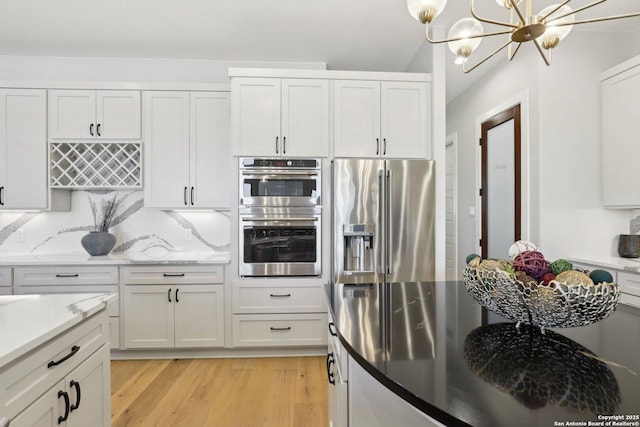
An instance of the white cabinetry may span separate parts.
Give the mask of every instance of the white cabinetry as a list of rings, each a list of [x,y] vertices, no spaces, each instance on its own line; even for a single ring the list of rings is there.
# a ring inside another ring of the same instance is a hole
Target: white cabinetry
[[[358,80],[335,80],[334,85],[334,157],[375,157],[398,158],[427,158],[429,154],[430,104],[430,83],[424,82],[374,81]]]
[[[231,178],[229,92],[202,92],[150,91],[144,93],[145,143],[145,193],[144,202],[146,207],[175,209],[198,208],[228,208],[231,202],[227,185]]]
[[[102,293],[109,293],[114,294],[118,293],[118,266],[48,266],[44,267],[14,267],[14,291],[17,295],[40,294]],[[120,348],[120,303],[116,300],[108,305],[110,329],[110,347],[116,349]]]
[[[233,139],[234,155],[262,156],[327,157],[329,153],[329,81],[322,79],[293,79],[232,77]]]
[[[38,89],[0,89],[0,209],[46,209],[48,200],[47,173],[47,150],[46,91]]]
[[[9,365],[7,370],[0,372],[0,395],[3,405],[0,414],[11,419],[11,427],[56,426],[102,426],[106,427],[110,425],[110,374],[108,336],[108,324],[103,312],[93,316],[59,336],[52,339]]]
[[[140,92],[125,90],[49,90],[49,135],[51,139],[93,139],[116,140],[137,140],[141,138],[141,113]]]
[[[326,308],[322,294],[322,285],[289,285],[283,284],[274,285],[254,280],[249,283],[234,283],[233,305],[234,309],[233,322],[233,347],[268,347],[291,346],[323,346],[327,344],[326,325],[327,321]]]
[[[611,268],[600,265],[596,262],[593,263],[580,261],[576,262],[572,262],[574,268],[591,271],[597,269],[608,271],[613,277],[613,281],[617,283],[619,288],[620,294],[619,302],[625,304],[632,305],[640,307],[640,273],[631,271],[621,270],[624,268],[621,264],[620,269]]]
[[[124,309],[124,347],[128,349],[151,348],[203,348],[224,346],[224,300],[222,267],[194,267],[165,266],[161,267],[126,267],[122,269]]]
[[[640,59],[636,59],[636,65],[622,70],[618,68],[610,74],[617,73],[602,81],[601,85],[602,105],[602,141],[603,153],[602,157],[603,203],[605,207],[621,208],[640,207],[640,122],[638,112],[640,108]]]
[[[348,363],[348,408],[349,427],[386,427],[390,426],[417,427],[444,427],[444,425],[420,411],[383,385],[350,356]]]
[[[0,267],[0,295],[12,295],[12,268]]]
[[[327,374],[329,383],[328,388],[329,396],[328,400],[329,408],[329,427],[344,427],[348,426],[348,355],[346,351],[339,340],[338,333],[330,313],[329,312],[328,335]]]

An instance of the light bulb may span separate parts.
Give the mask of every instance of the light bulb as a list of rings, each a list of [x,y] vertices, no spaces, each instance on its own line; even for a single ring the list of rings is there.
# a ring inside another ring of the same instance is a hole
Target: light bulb
[[[467,38],[467,37],[479,35],[483,33],[483,28],[480,22],[473,18],[463,18],[455,23],[451,28],[448,34],[448,38],[452,39],[457,38],[461,38],[460,40],[448,42],[449,49],[457,56],[456,63],[462,63],[466,62],[466,58],[478,47],[481,41],[481,37],[473,38]]]
[[[540,37],[542,42],[542,46],[546,49],[550,49],[556,47],[571,31],[574,25],[569,25],[557,26],[558,24],[571,23],[575,21],[575,15],[573,14],[554,20],[554,17],[562,16],[573,11],[570,7],[565,5],[560,8],[544,20],[546,24],[545,32]],[[544,9],[540,12],[539,16],[543,17],[559,6],[557,5],[552,5]]]
[[[417,20],[423,23],[430,23],[434,18],[440,14],[446,5],[447,0],[407,0],[407,6],[410,14]]]

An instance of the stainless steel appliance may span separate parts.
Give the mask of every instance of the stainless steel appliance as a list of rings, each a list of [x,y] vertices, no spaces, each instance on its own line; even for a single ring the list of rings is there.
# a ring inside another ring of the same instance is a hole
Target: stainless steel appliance
[[[239,158],[239,275],[245,277],[298,276],[321,276],[321,240],[322,236],[321,211],[321,159],[248,158]]]
[[[426,160],[336,159],[332,162],[333,184],[333,278],[336,283],[354,283],[430,281],[435,279],[434,234],[435,161]]]
[[[240,197],[239,204],[243,206],[262,206],[313,207],[321,205],[321,163],[319,159],[250,158],[239,158],[239,193]]]

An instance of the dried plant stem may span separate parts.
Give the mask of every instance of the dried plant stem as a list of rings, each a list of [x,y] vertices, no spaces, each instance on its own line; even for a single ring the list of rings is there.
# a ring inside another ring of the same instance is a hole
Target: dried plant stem
[[[113,198],[102,200],[99,212],[95,202],[90,199],[90,204],[94,221],[95,229],[97,231],[108,231],[115,216],[122,199],[118,200],[116,194]]]

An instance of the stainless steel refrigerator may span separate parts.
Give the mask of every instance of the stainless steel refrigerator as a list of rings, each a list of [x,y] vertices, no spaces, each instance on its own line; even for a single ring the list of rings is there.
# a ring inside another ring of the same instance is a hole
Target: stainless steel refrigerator
[[[434,238],[435,164],[432,160],[341,159],[332,161],[333,209],[332,221],[333,231],[333,280],[337,283],[354,283],[432,281],[435,276]]]

